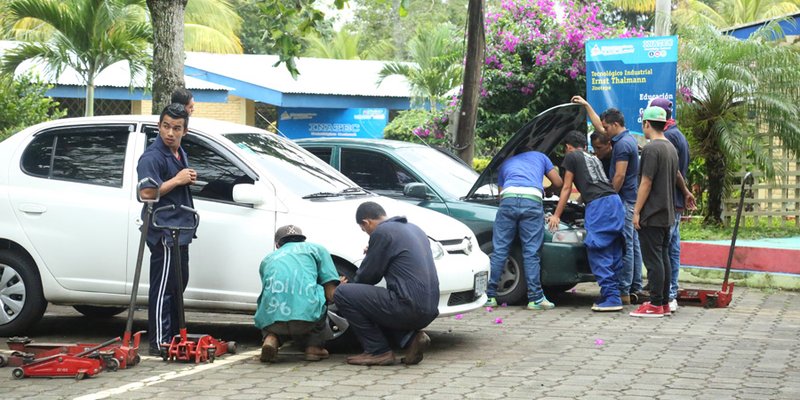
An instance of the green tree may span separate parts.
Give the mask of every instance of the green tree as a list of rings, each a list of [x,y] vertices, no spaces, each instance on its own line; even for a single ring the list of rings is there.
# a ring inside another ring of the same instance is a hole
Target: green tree
[[[769,146],[776,138],[785,152],[796,155],[800,152],[800,90],[796,84],[800,79],[800,53],[795,48],[767,40],[776,24],[772,24],[749,39],[740,41],[709,27],[687,31],[682,36],[679,60],[678,83],[683,99],[679,104],[679,121],[683,130],[689,134],[697,145],[692,148],[692,153],[705,159],[705,171],[708,187],[708,203],[704,210],[706,223],[721,224],[722,201],[732,172],[738,163],[749,162],[772,178],[777,173]]]
[[[314,33],[306,37],[306,48],[304,52],[304,56],[310,57],[334,59],[348,59],[352,60],[367,59],[387,59],[392,57],[394,50],[390,43],[386,41],[381,42],[369,48],[362,49],[360,38],[361,34],[349,32],[347,29],[341,29],[329,38],[324,38],[319,33]]]
[[[408,51],[414,63],[389,62],[379,73],[378,85],[387,77],[393,75],[400,75],[405,77],[411,86],[412,95],[417,99],[424,99],[428,101],[432,112],[436,110],[438,103],[447,92],[460,85],[463,71],[463,44],[456,39],[455,31],[451,25],[439,25],[432,28],[423,27],[417,30],[417,35],[408,43]]]
[[[66,116],[66,111],[60,110],[58,102],[54,101],[45,94],[49,87],[39,80],[28,75],[15,78],[10,74],[0,74],[0,141],[26,127],[42,122]]]
[[[714,1],[688,0],[679,0],[677,7],[672,14],[676,24],[688,27],[709,24],[718,28],[725,28],[752,22],[784,16],[788,14],[800,12],[800,0],[718,0]]]
[[[150,27],[142,17],[141,9],[137,4],[138,0],[76,0],[65,2],[54,0],[11,0],[7,5],[8,14],[14,21],[34,22],[48,31],[47,37],[31,36],[34,40],[22,43],[5,54],[2,61],[2,70],[13,73],[22,62],[32,59],[43,61],[46,69],[58,75],[67,67],[71,67],[81,75],[86,86],[86,116],[93,116],[94,82],[98,74],[109,66],[119,61],[128,60],[132,76],[145,71],[149,58],[146,49],[151,32]]]

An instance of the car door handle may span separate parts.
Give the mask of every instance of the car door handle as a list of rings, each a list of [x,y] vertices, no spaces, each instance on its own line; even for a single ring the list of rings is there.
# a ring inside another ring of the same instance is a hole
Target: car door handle
[[[38,204],[27,203],[23,203],[19,205],[19,210],[26,213],[33,214],[41,214],[45,212],[46,212],[47,208],[45,206]]]

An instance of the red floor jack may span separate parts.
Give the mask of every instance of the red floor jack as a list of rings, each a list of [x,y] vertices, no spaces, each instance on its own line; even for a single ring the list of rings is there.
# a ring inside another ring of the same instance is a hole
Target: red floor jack
[[[747,172],[742,179],[740,195],[736,218],[723,281],[721,290],[683,289],[678,291],[677,300],[681,302],[688,302],[697,303],[706,308],[726,308],[730,303],[732,298],[734,283],[729,281],[731,266],[740,222],[741,214],[743,209],[745,193],[745,184],[752,185],[753,181],[753,177],[751,172]]]
[[[198,363],[203,362],[214,362],[216,357],[227,353],[236,354],[236,343],[232,341],[226,342],[216,339],[209,335],[203,334],[187,334],[185,319],[183,296],[183,290],[178,290],[177,298],[179,310],[178,314],[179,334],[173,337],[171,343],[161,343],[161,356],[164,361],[172,360],[187,361]],[[173,246],[173,257],[175,257],[175,268],[176,284],[181,285],[183,281],[181,265],[181,256],[179,240],[181,230],[195,230],[199,223],[199,216],[195,210],[189,207],[181,205],[180,208],[184,211],[192,214],[194,218],[194,223],[192,227],[169,226],[162,226],[157,223],[157,213],[164,211],[172,211],[176,210],[175,204],[157,208],[153,214],[153,227],[170,230]]]
[[[26,338],[9,338],[9,347],[15,352],[6,360],[10,366],[15,366],[11,373],[13,377],[19,379],[26,377],[74,377],[78,380],[93,376],[106,369],[115,370],[120,365],[115,358],[114,343],[119,342],[121,338],[117,337],[100,344],[72,344],[68,345],[50,344],[30,344],[30,340]]]

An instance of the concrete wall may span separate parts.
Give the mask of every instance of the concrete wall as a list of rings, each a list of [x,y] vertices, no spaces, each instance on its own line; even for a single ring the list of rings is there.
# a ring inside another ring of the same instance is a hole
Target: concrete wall
[[[251,100],[243,98],[237,96],[229,95],[226,103],[219,103],[197,102],[195,105],[195,110],[192,116],[219,120],[248,125],[255,126],[255,103]],[[142,101],[132,101],[132,114],[139,115],[145,115],[150,114],[152,103],[148,100]]]

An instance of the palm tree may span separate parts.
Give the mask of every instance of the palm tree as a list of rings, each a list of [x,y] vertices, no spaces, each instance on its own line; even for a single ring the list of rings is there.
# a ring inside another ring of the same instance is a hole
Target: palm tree
[[[740,41],[709,27],[688,31],[682,36],[678,80],[679,85],[685,93],[685,101],[680,103],[679,121],[683,130],[693,136],[697,146],[693,147],[693,153],[705,159],[705,170],[708,181],[708,201],[705,218],[706,223],[721,223],[722,200],[726,189],[726,183],[735,165],[745,161],[753,164],[770,178],[775,176],[776,170],[770,150],[774,141],[779,142],[785,154],[800,154],[800,97],[797,83],[800,79],[800,53],[790,46],[785,46],[767,40],[777,24],[771,24],[749,39]]]
[[[679,0],[678,5],[673,14],[676,24],[684,26],[698,26],[708,23],[718,28],[725,28],[752,22],[784,16],[788,14],[800,12],[800,0],[718,0],[711,2],[704,2],[700,0]]]
[[[244,51],[238,35],[241,29],[242,19],[235,10],[230,0],[191,0],[186,4],[184,30],[185,51],[198,51],[214,53],[231,53],[240,54]],[[144,0],[140,0],[143,5]]]
[[[333,35],[330,39],[326,39],[315,33],[305,38],[306,44],[305,56],[310,57],[334,59],[364,60],[365,59],[386,59],[391,57],[395,51],[388,40],[383,40],[367,49],[361,50],[361,35],[357,33],[352,33],[345,29],[341,29]]]
[[[38,25],[45,28],[49,34],[34,41],[23,42],[18,47],[7,52],[2,61],[2,70],[13,73],[22,62],[31,59],[41,60],[47,70],[58,75],[67,67],[71,67],[81,75],[86,86],[86,102],[85,115],[93,116],[94,82],[98,74],[113,63],[125,60],[129,62],[131,77],[145,71],[149,58],[147,51],[148,41],[152,35],[149,24],[144,19],[137,0],[74,0],[66,2],[55,0],[12,0],[6,5],[8,14],[13,20],[22,21],[28,26]]]
[[[419,29],[416,36],[409,42],[408,49],[413,63],[392,62],[385,64],[379,75],[378,86],[382,83],[385,78],[392,75],[400,75],[405,77],[411,85],[412,94],[415,98],[428,100],[430,104],[431,111],[435,111],[439,100],[449,91],[461,84],[461,79],[463,72],[463,47],[456,39],[453,28],[448,25],[440,25],[431,29]]]

